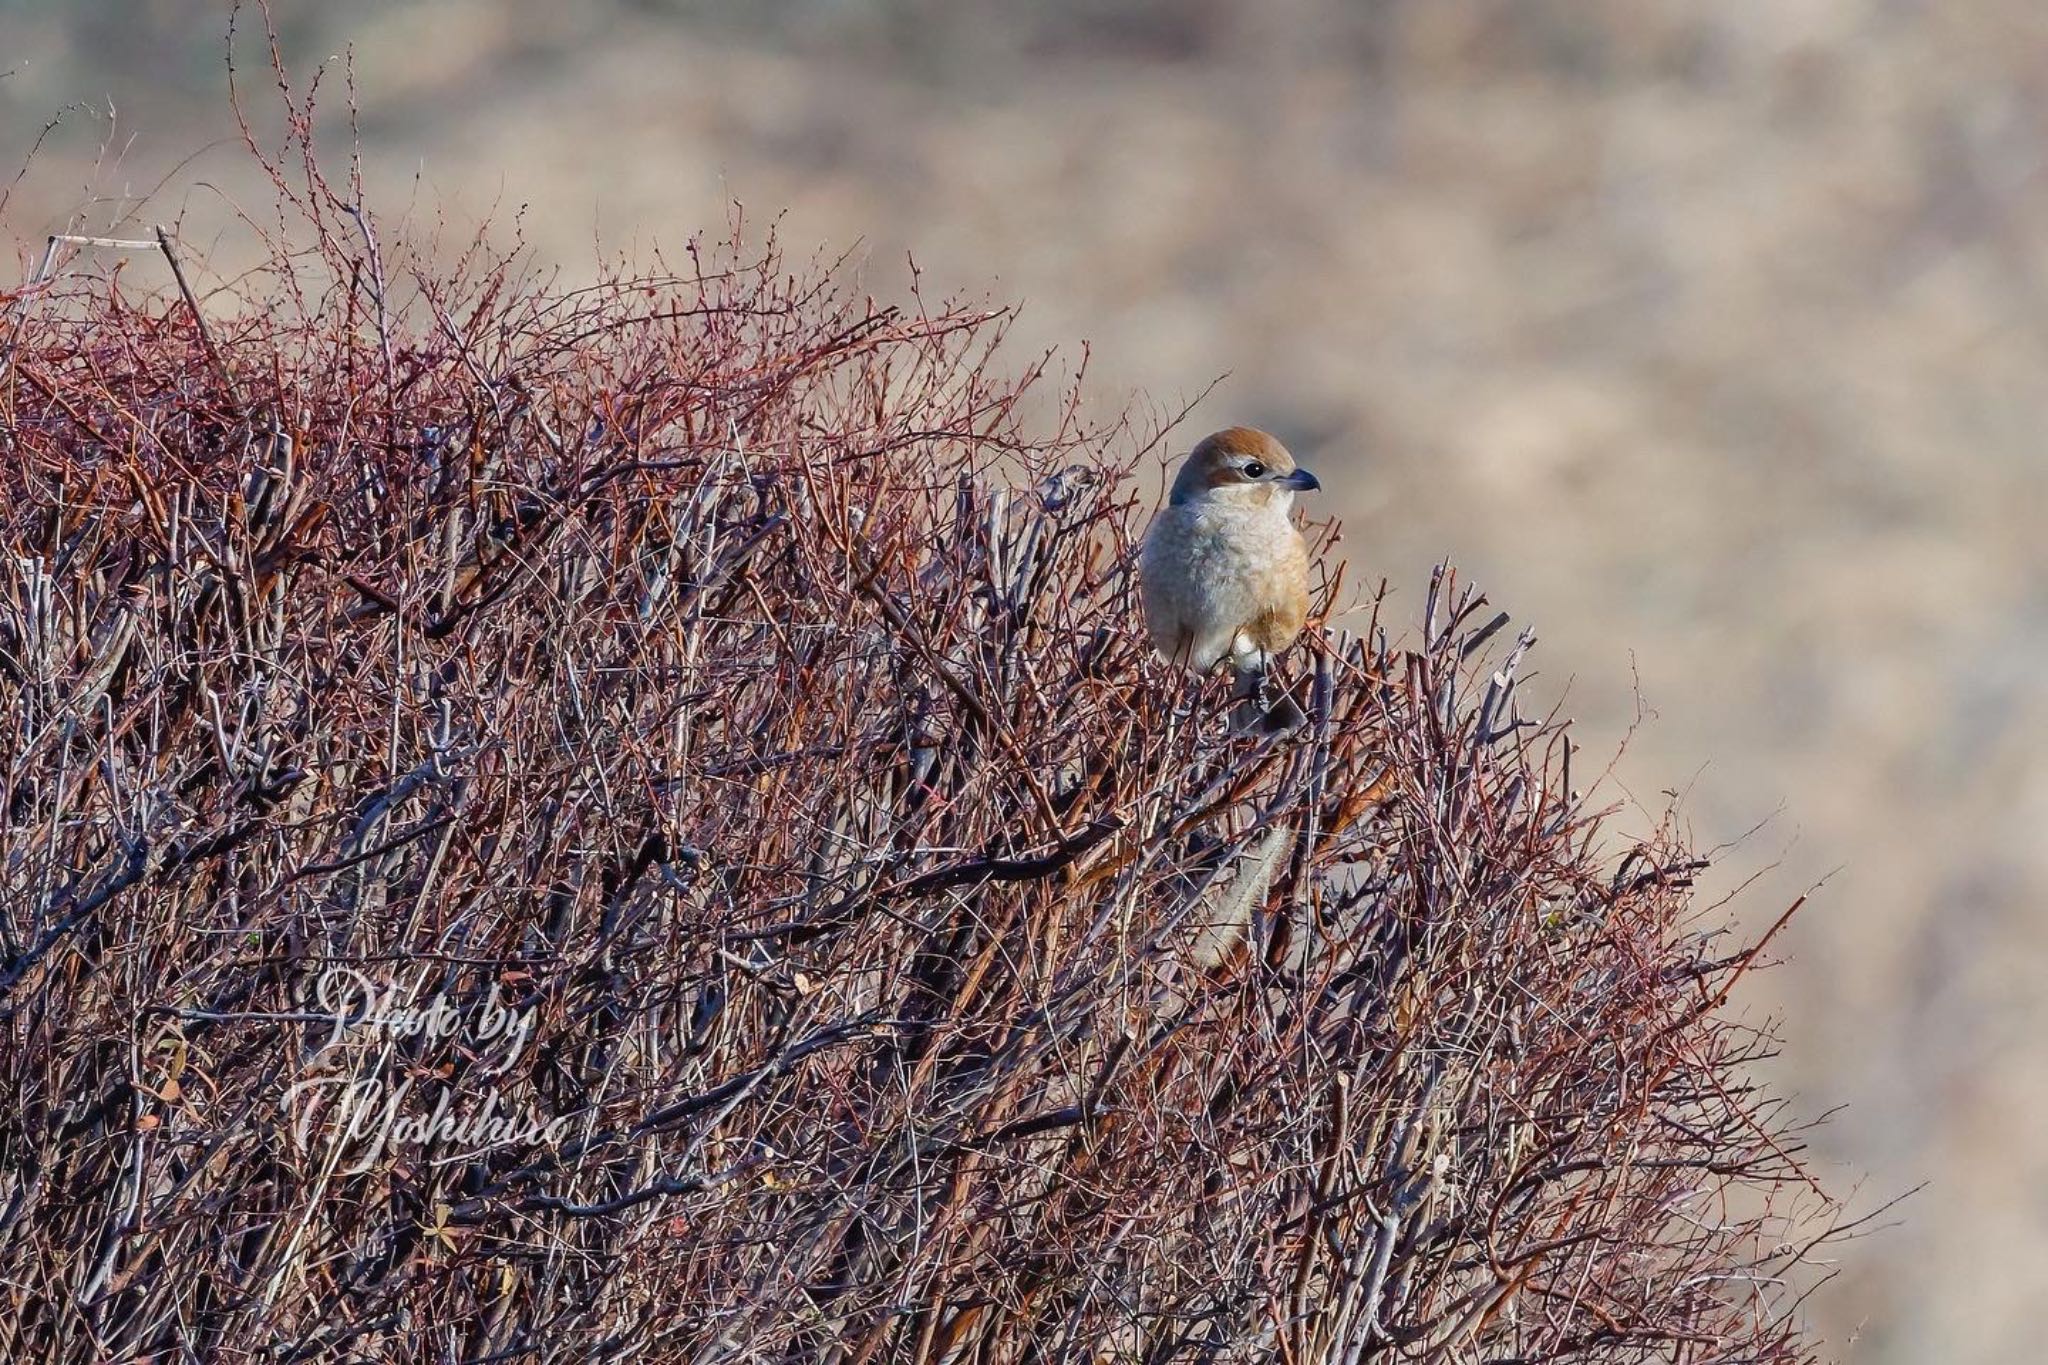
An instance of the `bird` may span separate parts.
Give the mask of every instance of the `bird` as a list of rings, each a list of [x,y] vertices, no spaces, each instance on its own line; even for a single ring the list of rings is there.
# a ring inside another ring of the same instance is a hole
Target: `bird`
[[[1236,425],[1198,441],[1179,468],[1166,503],[1147,529],[1138,564],[1141,599],[1151,645],[1161,658],[1202,676],[1228,660],[1233,669],[1240,728],[1259,723],[1270,733],[1299,725],[1302,713],[1286,698],[1269,712],[1261,705],[1269,667],[1299,636],[1307,617],[1307,544],[1292,519],[1295,494],[1320,489],[1320,482],[1272,434]]]

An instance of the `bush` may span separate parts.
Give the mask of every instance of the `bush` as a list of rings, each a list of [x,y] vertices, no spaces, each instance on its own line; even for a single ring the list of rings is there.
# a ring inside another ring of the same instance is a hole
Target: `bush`
[[[841,268],[790,272],[774,247],[691,245],[686,268],[566,291],[476,248],[446,270],[400,254],[310,163],[276,183],[308,235],[228,294],[55,272],[14,296],[5,321],[0,667],[19,694],[0,739],[7,818],[0,853],[4,1348],[37,1360],[1800,1361],[1796,1272],[1834,1208],[1799,1169],[1797,1132],[1749,1074],[1772,1043],[1723,1008],[1754,955],[1699,922],[1687,889],[1701,864],[1671,835],[1619,849],[1572,787],[1563,726],[1526,715],[1512,646],[1474,592],[1441,573],[1411,636],[1313,630],[1291,662],[1312,722],[1275,742],[1229,735],[1218,688],[1190,689],[1143,651],[1128,568],[1147,507],[1135,472],[1166,435],[1083,418],[1074,386],[992,360],[1004,313],[877,306]]]

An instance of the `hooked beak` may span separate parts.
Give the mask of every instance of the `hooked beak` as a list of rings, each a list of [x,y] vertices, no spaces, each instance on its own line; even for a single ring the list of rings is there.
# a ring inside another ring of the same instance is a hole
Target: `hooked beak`
[[[1298,468],[1276,481],[1282,487],[1299,492],[1315,491],[1321,488],[1319,480],[1306,469]]]

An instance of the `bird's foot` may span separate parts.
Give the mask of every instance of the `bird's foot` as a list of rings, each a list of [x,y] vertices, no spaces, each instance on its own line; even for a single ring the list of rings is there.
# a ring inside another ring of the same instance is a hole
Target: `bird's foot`
[[[1241,675],[1235,693],[1238,699],[1232,711],[1232,733],[1276,737],[1294,730],[1306,722],[1307,716],[1288,692],[1276,685],[1270,671],[1261,669],[1256,675]]]

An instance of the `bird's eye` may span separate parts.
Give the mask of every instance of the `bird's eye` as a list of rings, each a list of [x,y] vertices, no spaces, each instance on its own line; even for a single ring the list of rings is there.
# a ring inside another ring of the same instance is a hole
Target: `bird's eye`
[[[1266,472],[1265,466],[1257,461],[1251,461],[1242,466],[1242,472],[1248,478],[1256,480],[1262,478]]]

